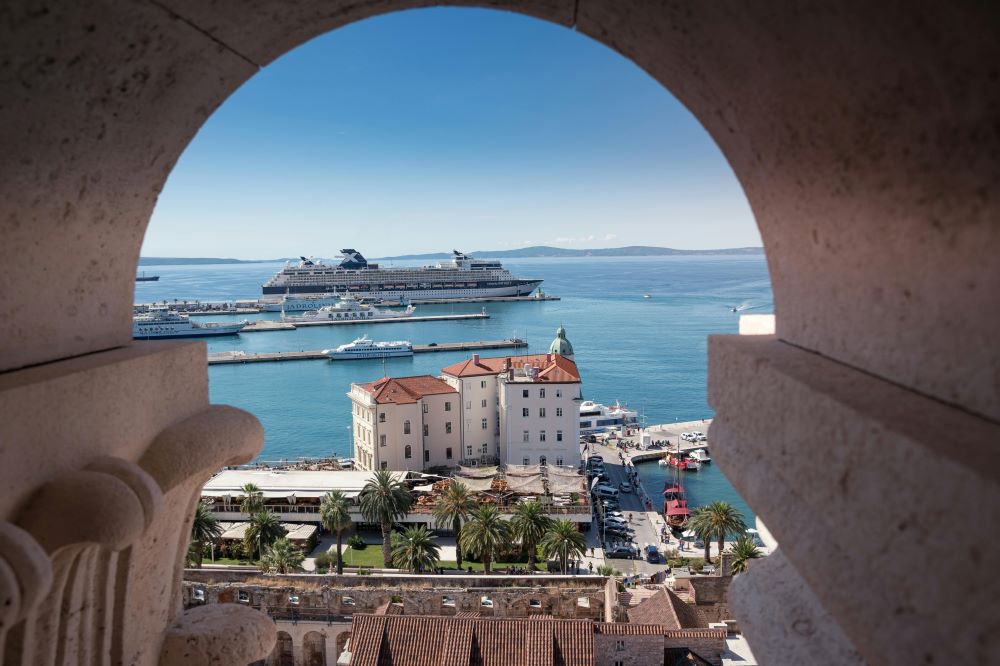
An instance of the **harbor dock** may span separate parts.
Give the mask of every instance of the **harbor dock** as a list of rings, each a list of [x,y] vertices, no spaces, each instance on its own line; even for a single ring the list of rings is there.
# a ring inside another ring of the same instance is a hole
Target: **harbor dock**
[[[274,362],[302,360],[358,360],[356,359],[330,359],[320,350],[313,351],[247,353],[240,351],[208,353],[208,365]],[[517,348],[527,347],[528,343],[522,339],[514,338],[505,340],[441,343],[434,343],[423,345],[413,345],[413,353],[422,353]]]

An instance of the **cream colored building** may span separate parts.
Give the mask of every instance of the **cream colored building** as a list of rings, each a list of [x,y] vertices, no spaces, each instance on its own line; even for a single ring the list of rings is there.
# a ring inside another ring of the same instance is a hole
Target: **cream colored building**
[[[356,462],[360,470],[382,469],[418,471],[435,466],[454,466],[461,455],[460,408],[458,392],[446,382],[428,375],[385,379],[363,384],[353,384],[348,395],[352,402],[352,432]]]

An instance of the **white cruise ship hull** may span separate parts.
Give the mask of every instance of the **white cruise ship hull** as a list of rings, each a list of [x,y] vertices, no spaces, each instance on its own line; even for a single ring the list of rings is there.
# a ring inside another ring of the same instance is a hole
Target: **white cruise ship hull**
[[[542,283],[541,279],[516,285],[497,287],[438,289],[375,289],[364,290],[346,289],[337,290],[335,286],[296,286],[270,290],[264,289],[264,294],[287,293],[321,293],[350,294],[356,298],[366,300],[439,299],[505,297],[524,296],[529,295]],[[314,309],[318,306],[313,305],[302,309]],[[280,310],[280,305],[276,305],[273,310]],[[286,312],[293,309],[286,307]],[[270,310],[272,305],[265,308]]]
[[[140,325],[134,324],[133,329],[133,339],[141,340],[224,336],[237,334],[247,325],[241,322],[236,324],[202,325],[195,327],[191,325],[167,323],[144,324]]]

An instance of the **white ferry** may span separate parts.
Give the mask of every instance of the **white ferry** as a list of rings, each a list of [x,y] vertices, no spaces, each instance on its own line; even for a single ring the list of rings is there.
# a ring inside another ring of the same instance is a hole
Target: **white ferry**
[[[338,304],[341,300],[339,295],[313,294],[286,294],[277,302],[265,302],[262,306],[262,311],[279,312],[304,312]],[[383,305],[408,305],[409,301],[405,298],[380,302]]]
[[[374,359],[413,356],[413,349],[410,341],[373,341],[365,335],[350,342],[333,349],[323,350],[324,354],[332,359]]]
[[[348,294],[340,297],[335,305],[324,306],[315,310],[309,310],[298,316],[293,316],[282,313],[281,319],[286,322],[299,323],[334,321],[370,321],[411,317],[416,309],[411,305],[402,311],[380,310],[371,305],[363,304],[353,295]]]
[[[246,321],[234,323],[212,323],[208,322],[196,323],[190,321],[188,316],[169,309],[165,306],[150,306],[147,312],[133,316],[133,339],[155,339],[216,336],[237,334],[250,323]]]
[[[262,285],[263,294],[352,294],[361,299],[374,301],[412,299],[497,297],[530,295],[541,283],[541,279],[518,279],[497,260],[480,260],[454,250],[452,260],[431,266],[379,268],[378,264],[371,264],[355,249],[342,249],[342,261],[335,267],[315,259],[302,257],[298,265],[286,264],[284,268]]]
[[[618,430],[622,428],[638,427],[638,413],[616,403],[611,407],[591,401],[584,401],[580,406],[580,434],[584,435],[611,430]]]

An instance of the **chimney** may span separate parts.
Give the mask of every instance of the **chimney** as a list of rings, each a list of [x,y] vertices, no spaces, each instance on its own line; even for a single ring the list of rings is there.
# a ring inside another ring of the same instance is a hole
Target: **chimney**
[[[511,358],[507,356],[506,360],[507,376],[508,381],[513,381],[514,370]]]
[[[550,364],[553,360],[553,355],[551,352],[546,354],[546,364]]]
[[[474,365],[479,365],[480,363],[480,354],[476,353],[472,355],[472,361]]]

